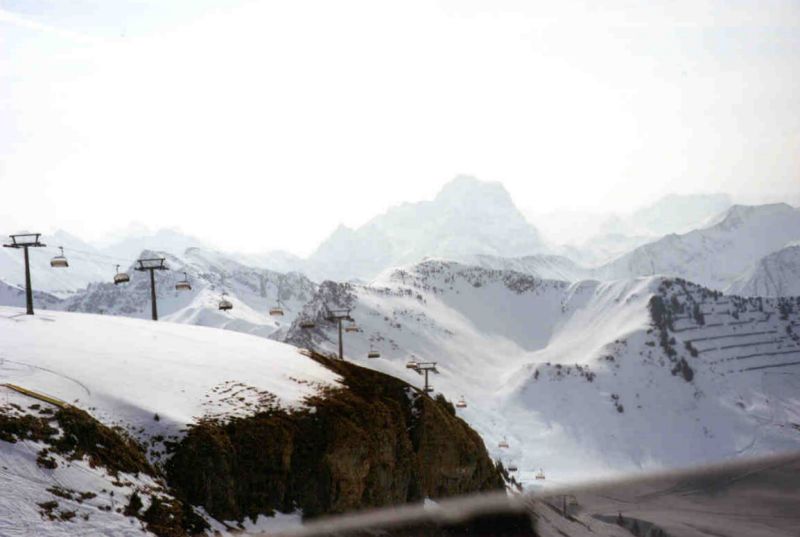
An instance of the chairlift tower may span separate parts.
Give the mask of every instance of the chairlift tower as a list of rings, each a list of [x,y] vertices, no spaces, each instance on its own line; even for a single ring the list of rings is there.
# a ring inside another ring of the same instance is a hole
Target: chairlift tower
[[[41,233],[22,234],[10,235],[11,240],[11,244],[4,244],[3,246],[8,248],[23,249],[24,254],[25,272],[26,296],[26,314],[30,315],[34,315],[33,304],[33,300],[30,271],[29,258],[29,248],[34,247],[43,247],[47,246],[39,241]]]
[[[424,376],[424,393],[428,394],[432,392],[433,390],[429,383],[429,373],[439,374],[437,367],[437,362],[416,362],[416,364],[413,368],[417,373]]]
[[[143,271],[149,271],[150,275],[151,291],[152,320],[158,321],[157,302],[154,272],[157,270],[170,270],[165,265],[165,258],[150,258],[148,259],[141,259],[137,260],[137,265],[134,270],[145,272]]]
[[[338,355],[340,360],[343,360],[343,333],[342,322],[347,321],[354,322],[354,319],[350,315],[350,309],[333,309],[333,310],[326,308],[327,311],[325,317],[326,320],[337,323],[338,327]]]

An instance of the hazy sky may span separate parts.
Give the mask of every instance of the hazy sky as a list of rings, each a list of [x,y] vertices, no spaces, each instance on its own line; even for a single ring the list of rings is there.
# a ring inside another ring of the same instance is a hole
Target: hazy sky
[[[0,230],[64,228],[93,240],[137,221],[153,227],[178,227],[228,249],[256,251],[279,247],[306,254],[340,222],[356,226],[392,205],[431,197],[458,172],[503,182],[521,207],[538,213],[562,209],[625,210],[669,193],[728,191],[740,200],[780,199],[800,192],[800,2],[701,0],[649,2],[536,1],[332,1],[78,0],[72,1],[0,0]]]

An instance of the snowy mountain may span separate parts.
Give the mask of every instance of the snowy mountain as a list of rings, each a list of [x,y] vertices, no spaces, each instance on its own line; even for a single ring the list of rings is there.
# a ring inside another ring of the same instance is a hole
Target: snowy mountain
[[[304,398],[317,392],[320,387],[338,385],[337,375],[299,353],[296,348],[261,338],[210,329],[111,317],[54,312],[28,317],[11,308],[0,307],[0,377],[4,383],[11,383],[75,405],[109,427],[117,425],[148,447],[151,459],[159,459],[164,442],[183,437],[187,425],[200,418],[248,415],[265,405],[295,408],[304,406]],[[146,510],[155,497],[171,501],[162,477],[147,474],[145,460],[134,466],[143,468],[139,473],[120,471],[78,452],[73,460],[58,454],[58,446],[42,452],[42,441],[20,440],[11,443],[7,430],[0,434],[0,486],[7,492],[0,500],[0,532],[4,535],[50,535],[83,534],[152,535],[124,510],[133,492],[138,491]],[[17,393],[3,386],[0,413],[5,421],[53,416],[58,407]],[[111,445],[111,439],[106,432],[105,443]],[[118,448],[115,455],[125,462]],[[95,427],[89,422],[82,431]]]
[[[794,243],[763,257],[729,286],[726,292],[748,296],[781,297],[800,296],[800,243]]]
[[[49,312],[27,317],[17,308],[0,307],[0,486],[0,535],[151,535],[181,537],[200,534],[237,535],[243,530],[264,531],[299,525],[301,517],[391,505],[502,488],[503,483],[479,436],[441,404],[399,380],[267,339],[202,327],[85,314]]]
[[[567,249],[563,247],[565,255],[588,267],[599,267],[639,247],[649,243],[659,237],[648,235],[628,235],[620,233],[610,233],[597,235],[577,246]]]
[[[0,305],[9,306],[13,306],[21,308],[25,308],[26,304],[26,299],[24,287],[20,288],[12,286],[0,281]],[[33,296],[35,308],[48,309],[57,309],[63,300],[51,294],[38,291],[34,291]]]
[[[441,261],[429,261],[385,273],[370,285],[324,283],[287,334],[286,341],[331,353],[336,353],[336,327],[324,319],[325,307],[350,308],[360,331],[344,333],[346,358],[421,385],[421,377],[405,366],[409,360],[437,362],[440,374],[431,376],[432,386],[453,401],[463,394],[469,406],[458,412],[485,438],[494,457],[520,465],[520,479],[531,485],[538,468],[545,469],[550,484],[644,469],[681,466],[749,454],[763,453],[800,447],[800,408],[793,395],[800,386],[791,376],[774,374],[796,369],[800,356],[800,305],[788,301],[750,300],[728,297],[687,282],[655,277],[605,283],[587,281],[570,284],[506,270],[494,270]],[[668,324],[664,312],[652,310],[654,300],[670,311]],[[301,328],[302,319],[314,320],[315,328]],[[382,353],[379,359],[366,358],[370,348]],[[510,449],[498,447],[502,437],[508,437]]]
[[[598,279],[609,280],[659,274],[677,276],[717,289],[725,289],[756,261],[762,257],[778,250],[791,241],[800,239],[800,210],[785,204],[754,206],[734,206],[704,227],[681,235],[672,234],[638,248],[599,268],[595,275]]]
[[[43,235],[40,239],[47,247],[29,248],[32,284],[35,290],[62,297],[68,296],[85,287],[90,283],[109,279],[114,273],[114,261],[104,255],[95,247],[64,231],[58,231],[50,235]],[[9,285],[23,289],[25,284],[23,250],[8,248],[0,248],[0,280]],[[70,265],[68,269],[54,268],[50,267],[50,259],[60,253],[58,246],[63,247]]]
[[[500,256],[521,256],[541,252],[545,248],[534,227],[528,223],[513,203],[508,193],[500,183],[483,182],[471,177],[459,176],[446,185],[433,200],[400,205],[377,217],[355,230],[341,226],[309,257],[310,269],[314,277],[344,280],[355,278],[370,279],[385,269],[429,257],[457,258],[464,255],[481,254]]]
[[[708,221],[727,210],[732,204],[728,194],[702,194],[680,195],[671,194],[663,197],[648,205],[628,213],[596,213],[572,210],[551,212],[542,214],[530,210],[530,219],[550,242],[570,246],[575,251],[569,256],[588,266],[598,266],[662,236],[674,233],[686,233],[697,228],[706,227]]]
[[[708,220],[721,214],[729,209],[733,205],[730,196],[726,194],[703,194],[681,195],[672,194],[663,197],[651,204],[635,211],[624,220],[629,235],[643,235],[660,236],[673,233],[685,233],[702,226]]]
[[[147,251],[141,252],[141,257],[165,257],[170,270],[156,272],[159,318],[167,321],[223,328],[267,337],[289,324],[294,316],[311,297],[316,289],[315,284],[299,273],[282,274],[268,270],[249,267],[216,252],[190,248],[181,256]],[[136,271],[131,267],[126,270],[132,280],[128,284],[116,285],[109,282],[91,284],[85,291],[74,295],[59,306],[61,310],[151,318],[149,273]],[[228,311],[219,311],[218,306],[223,291],[234,307]],[[193,289],[179,292],[174,285],[186,276]],[[283,316],[269,316],[269,309],[281,305]]]

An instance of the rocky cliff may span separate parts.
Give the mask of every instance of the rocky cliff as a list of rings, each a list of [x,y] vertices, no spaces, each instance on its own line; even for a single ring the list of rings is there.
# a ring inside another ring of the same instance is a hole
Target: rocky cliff
[[[225,422],[205,421],[194,425],[181,442],[172,446],[172,456],[167,466],[168,480],[178,496],[190,504],[202,506],[215,518],[229,520],[265,513],[301,509],[306,517],[502,488],[504,480],[488,455],[480,436],[453,413],[452,406],[441,400],[434,400],[401,380],[348,363],[313,354],[313,358],[342,376],[344,387],[330,390],[312,399],[308,408],[292,412],[276,410]]]

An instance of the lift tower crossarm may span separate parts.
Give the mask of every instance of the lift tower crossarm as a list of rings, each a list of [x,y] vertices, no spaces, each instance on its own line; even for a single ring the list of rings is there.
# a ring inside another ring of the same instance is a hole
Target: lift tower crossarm
[[[30,315],[34,315],[33,304],[33,299],[31,281],[29,257],[29,253],[28,249],[31,247],[42,247],[47,246],[39,241],[41,233],[29,233],[25,234],[20,234],[10,235],[11,243],[3,245],[4,247],[18,249],[23,249],[24,255],[26,292],[26,314]]]
[[[413,368],[418,374],[423,375],[425,380],[424,389],[424,393],[430,393],[434,390],[429,384],[429,373],[439,374],[437,367],[437,362],[415,362],[416,365]]]
[[[151,308],[152,320],[158,321],[157,302],[155,283],[154,271],[159,270],[170,270],[165,265],[165,258],[148,258],[137,260],[137,265],[134,270],[141,271],[149,271],[150,275],[151,291]]]

